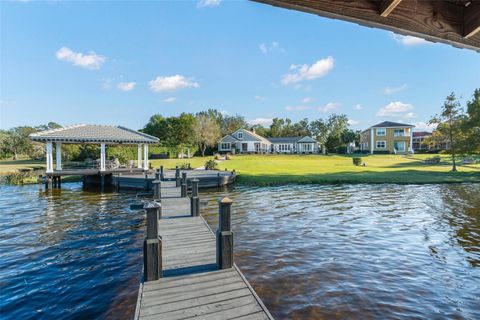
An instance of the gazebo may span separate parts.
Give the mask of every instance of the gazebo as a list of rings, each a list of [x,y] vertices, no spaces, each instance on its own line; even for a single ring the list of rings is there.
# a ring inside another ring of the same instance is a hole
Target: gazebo
[[[46,143],[46,174],[61,173],[62,169],[61,148],[63,144],[99,144],[101,149],[99,170],[101,174],[106,173],[106,145],[138,145],[138,169],[148,170],[149,166],[148,153],[148,148],[149,144],[159,143],[159,139],[153,136],[120,126],[102,125],[93,125],[79,124],[35,133],[30,135],[30,139],[34,141]],[[55,143],[56,152],[55,171],[53,164],[53,143]],[[143,167],[142,164],[142,148],[143,150]]]

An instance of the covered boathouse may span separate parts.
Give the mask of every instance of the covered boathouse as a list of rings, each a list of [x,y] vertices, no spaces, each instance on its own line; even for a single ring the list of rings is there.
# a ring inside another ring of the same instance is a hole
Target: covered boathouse
[[[96,176],[102,176],[123,171],[138,171],[142,172],[149,169],[148,146],[159,142],[159,139],[153,136],[120,126],[106,125],[95,125],[79,124],[35,133],[30,135],[30,139],[37,142],[42,142],[46,144],[46,176],[52,176],[73,175]],[[100,163],[98,168],[80,169],[72,169],[64,170],[62,166],[62,144],[96,144],[100,145]],[[138,145],[138,162],[136,168],[120,169],[107,169],[106,163],[107,151],[106,145]],[[55,168],[53,158],[53,149],[55,143]]]

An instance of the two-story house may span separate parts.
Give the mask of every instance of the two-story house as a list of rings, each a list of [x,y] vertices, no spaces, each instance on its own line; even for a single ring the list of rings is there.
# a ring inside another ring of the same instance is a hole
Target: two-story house
[[[382,153],[386,152],[391,153],[413,153],[413,125],[386,121],[375,125],[362,132],[360,138],[360,150],[367,150],[371,153]]]

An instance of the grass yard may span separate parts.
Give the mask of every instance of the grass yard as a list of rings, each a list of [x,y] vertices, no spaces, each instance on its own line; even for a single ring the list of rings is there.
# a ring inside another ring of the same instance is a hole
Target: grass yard
[[[411,156],[393,155],[361,155],[366,166],[354,166],[350,156],[330,155],[234,155],[231,160],[224,161],[219,164],[219,170],[236,170],[239,175],[237,182],[254,185],[276,185],[292,183],[400,183],[405,184],[472,182],[480,182],[480,164],[458,166],[458,172],[451,172],[451,163],[449,155],[442,155],[441,164],[425,165],[422,160],[435,155],[415,155]],[[0,160],[0,176],[15,172],[22,169],[33,168],[37,169],[46,167],[44,162],[25,159],[15,160]],[[196,157],[188,159],[170,159],[150,160],[154,168],[159,168],[161,164],[167,169],[174,169],[176,165],[180,166],[185,163],[190,163],[192,168],[200,167],[213,157]]]
[[[480,182],[480,164],[458,166],[458,172],[451,172],[450,156],[443,154],[441,164],[429,165],[423,163],[424,159],[433,155],[415,155],[411,156],[393,155],[373,155],[361,156],[366,166],[354,166],[350,156],[331,155],[327,156],[321,155],[236,155],[233,159],[220,163],[219,168],[231,170],[235,169],[239,175],[238,181],[245,184],[266,185],[273,185],[293,183],[419,183]]]

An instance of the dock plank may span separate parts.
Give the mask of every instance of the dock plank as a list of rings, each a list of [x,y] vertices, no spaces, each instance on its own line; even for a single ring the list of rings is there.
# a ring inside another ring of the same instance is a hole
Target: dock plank
[[[180,198],[180,189],[175,187],[175,181],[163,181],[162,186],[162,217],[159,223],[159,234],[162,238],[164,278],[154,281],[145,282],[140,286],[139,301],[137,305],[136,319],[146,320],[163,319],[247,319],[251,320],[264,319],[273,319],[259,298],[236,266],[230,269],[219,270],[214,267],[216,263],[216,237],[202,217],[190,217],[190,198]]]

